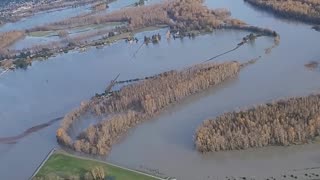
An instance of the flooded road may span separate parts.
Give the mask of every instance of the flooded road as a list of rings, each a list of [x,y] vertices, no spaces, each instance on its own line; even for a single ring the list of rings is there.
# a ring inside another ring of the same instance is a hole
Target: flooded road
[[[211,177],[223,177],[227,175],[241,176],[268,176],[281,173],[290,169],[320,166],[320,157],[317,153],[320,149],[320,145],[295,146],[287,148],[283,147],[275,147],[244,151],[214,153],[205,155],[200,154],[195,151],[193,143],[193,135],[197,126],[201,124],[203,120],[240,107],[247,107],[282,97],[308,94],[319,90],[320,73],[306,70],[304,64],[310,61],[319,59],[320,34],[314,31],[307,25],[279,19],[260,11],[255,10],[241,1],[226,0],[207,1],[209,7],[224,7],[230,9],[235,17],[254,25],[271,28],[279,32],[281,39],[280,45],[273,50],[271,54],[265,55],[264,50],[273,44],[273,39],[265,37],[257,39],[255,43],[245,45],[237,50],[219,58],[215,61],[237,60],[244,62],[255,57],[262,55],[261,60],[243,70],[238,78],[232,80],[222,85],[191,97],[167,110],[152,120],[131,131],[127,138],[113,148],[108,160],[115,163],[133,168],[145,167],[156,169],[165,174],[185,180],[204,179]],[[200,36],[194,39],[172,40],[168,42],[164,39],[157,45],[144,46],[137,54],[135,58],[130,59],[140,44],[129,45],[124,42],[118,42],[109,47],[98,49],[93,48],[86,52],[62,54],[42,62],[36,62],[27,70],[18,70],[4,74],[0,78],[0,137],[8,137],[17,135],[33,125],[41,124],[63,115],[79,105],[82,100],[88,99],[96,93],[102,92],[111,79],[120,73],[120,80],[144,77],[169,70],[182,68],[202,61],[233,48],[248,33],[239,31],[217,31],[211,34]],[[55,135],[58,123],[48,127],[24,138],[15,144],[0,144],[0,179],[26,179],[31,175],[44,157],[52,148],[57,146]],[[138,35],[140,39],[156,32],[146,32]],[[10,173],[12,169],[19,169],[19,173]],[[163,36],[166,32],[166,28],[159,31]]]

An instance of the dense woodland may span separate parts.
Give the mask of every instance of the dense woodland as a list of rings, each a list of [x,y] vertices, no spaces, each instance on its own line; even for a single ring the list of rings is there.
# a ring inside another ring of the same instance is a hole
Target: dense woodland
[[[51,30],[57,32],[61,39],[48,43],[34,46],[20,50],[4,50],[0,51],[0,60],[8,59],[13,60],[19,60],[24,61],[25,57],[33,59],[40,58],[47,58],[57,53],[65,52],[66,53],[71,50],[88,46],[97,46],[110,43],[109,39],[117,39],[115,38],[110,38],[110,35],[120,35],[117,37],[121,38],[123,34],[144,28],[159,25],[168,25],[173,34],[179,31],[179,38],[200,32],[210,32],[215,29],[236,29],[254,32],[260,35],[278,37],[277,33],[271,30],[252,26],[247,26],[244,22],[230,18],[230,12],[224,9],[211,10],[204,6],[202,0],[172,0],[152,5],[126,8],[110,13],[98,13],[100,14],[88,13],[84,14],[61,21],[33,28],[26,30],[26,33]],[[83,26],[89,26],[95,24],[104,24],[114,22],[122,22],[123,24],[112,29],[105,29],[84,33],[74,36],[68,36],[68,29]],[[6,67],[13,63],[0,63],[1,66],[7,65]],[[92,38],[98,38],[98,40],[92,40]]]
[[[247,2],[254,5],[265,9],[270,10],[280,15],[288,18],[292,18],[300,20],[305,21],[316,23],[320,23],[320,1],[318,0],[244,0]]]
[[[79,108],[65,116],[61,125],[57,132],[57,138],[60,143],[77,151],[94,154],[106,155],[109,151],[112,145],[131,128],[143,121],[149,119],[169,105],[179,101],[188,96],[209,88],[237,75],[239,72],[241,64],[237,62],[228,62],[220,64],[204,64],[196,65],[180,71],[172,71],[166,72],[145,80],[125,86],[118,91],[114,92],[109,95],[97,98],[93,98],[92,102],[83,103]],[[75,123],[76,124],[80,117],[89,112],[99,117],[103,116],[107,117],[102,122],[96,125],[88,127],[87,130],[80,134],[75,142],[71,137],[69,133]]]
[[[302,144],[307,143],[320,134],[320,95],[311,95],[306,97],[293,98],[265,104],[244,111],[227,113],[216,118],[207,120],[200,126],[196,132],[195,139],[196,148],[201,152],[219,151],[228,150],[236,150],[261,147],[273,145],[285,146],[295,144]]]

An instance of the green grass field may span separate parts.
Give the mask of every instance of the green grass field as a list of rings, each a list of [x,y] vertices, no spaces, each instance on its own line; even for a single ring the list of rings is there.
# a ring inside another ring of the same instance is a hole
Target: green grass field
[[[107,177],[106,179],[119,180],[153,180],[157,179],[141,174],[124,169],[107,164],[92,160],[85,159],[74,157],[76,156],[69,155],[65,153],[58,152],[53,154],[47,161],[44,165],[36,175],[34,179],[47,179],[49,174],[51,177],[58,176],[64,178],[73,176],[77,176],[82,179],[85,173],[90,171],[93,167],[101,167],[105,170]]]
[[[57,35],[57,33],[53,31],[34,31],[36,32],[32,32],[28,34],[28,36],[35,37],[43,37],[53,35]]]

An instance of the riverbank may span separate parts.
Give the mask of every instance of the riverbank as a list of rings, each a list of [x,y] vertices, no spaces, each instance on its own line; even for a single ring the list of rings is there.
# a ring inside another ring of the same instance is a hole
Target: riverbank
[[[158,177],[148,174],[134,170],[129,169],[112,164],[106,162],[79,156],[69,154],[61,150],[53,150],[53,152],[49,154],[41,165],[39,171],[30,179],[34,180],[38,180],[52,178],[56,179],[60,178],[69,179],[67,178],[76,179],[82,179],[91,175],[92,170],[95,168],[102,168],[104,173],[104,178],[113,178],[119,180],[165,180],[162,178]]]

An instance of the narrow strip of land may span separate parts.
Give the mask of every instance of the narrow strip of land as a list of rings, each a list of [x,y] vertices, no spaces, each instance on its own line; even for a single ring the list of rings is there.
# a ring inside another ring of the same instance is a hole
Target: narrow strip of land
[[[98,168],[102,171],[104,178],[114,178],[118,180],[166,180],[163,178],[159,177],[149,174],[135,170],[123,167],[103,161],[86,157],[84,157],[67,153],[61,150],[53,150],[48,154],[44,160],[40,165],[31,178],[35,180],[43,178],[69,178],[73,177],[82,178],[90,176],[92,172],[92,169]]]

